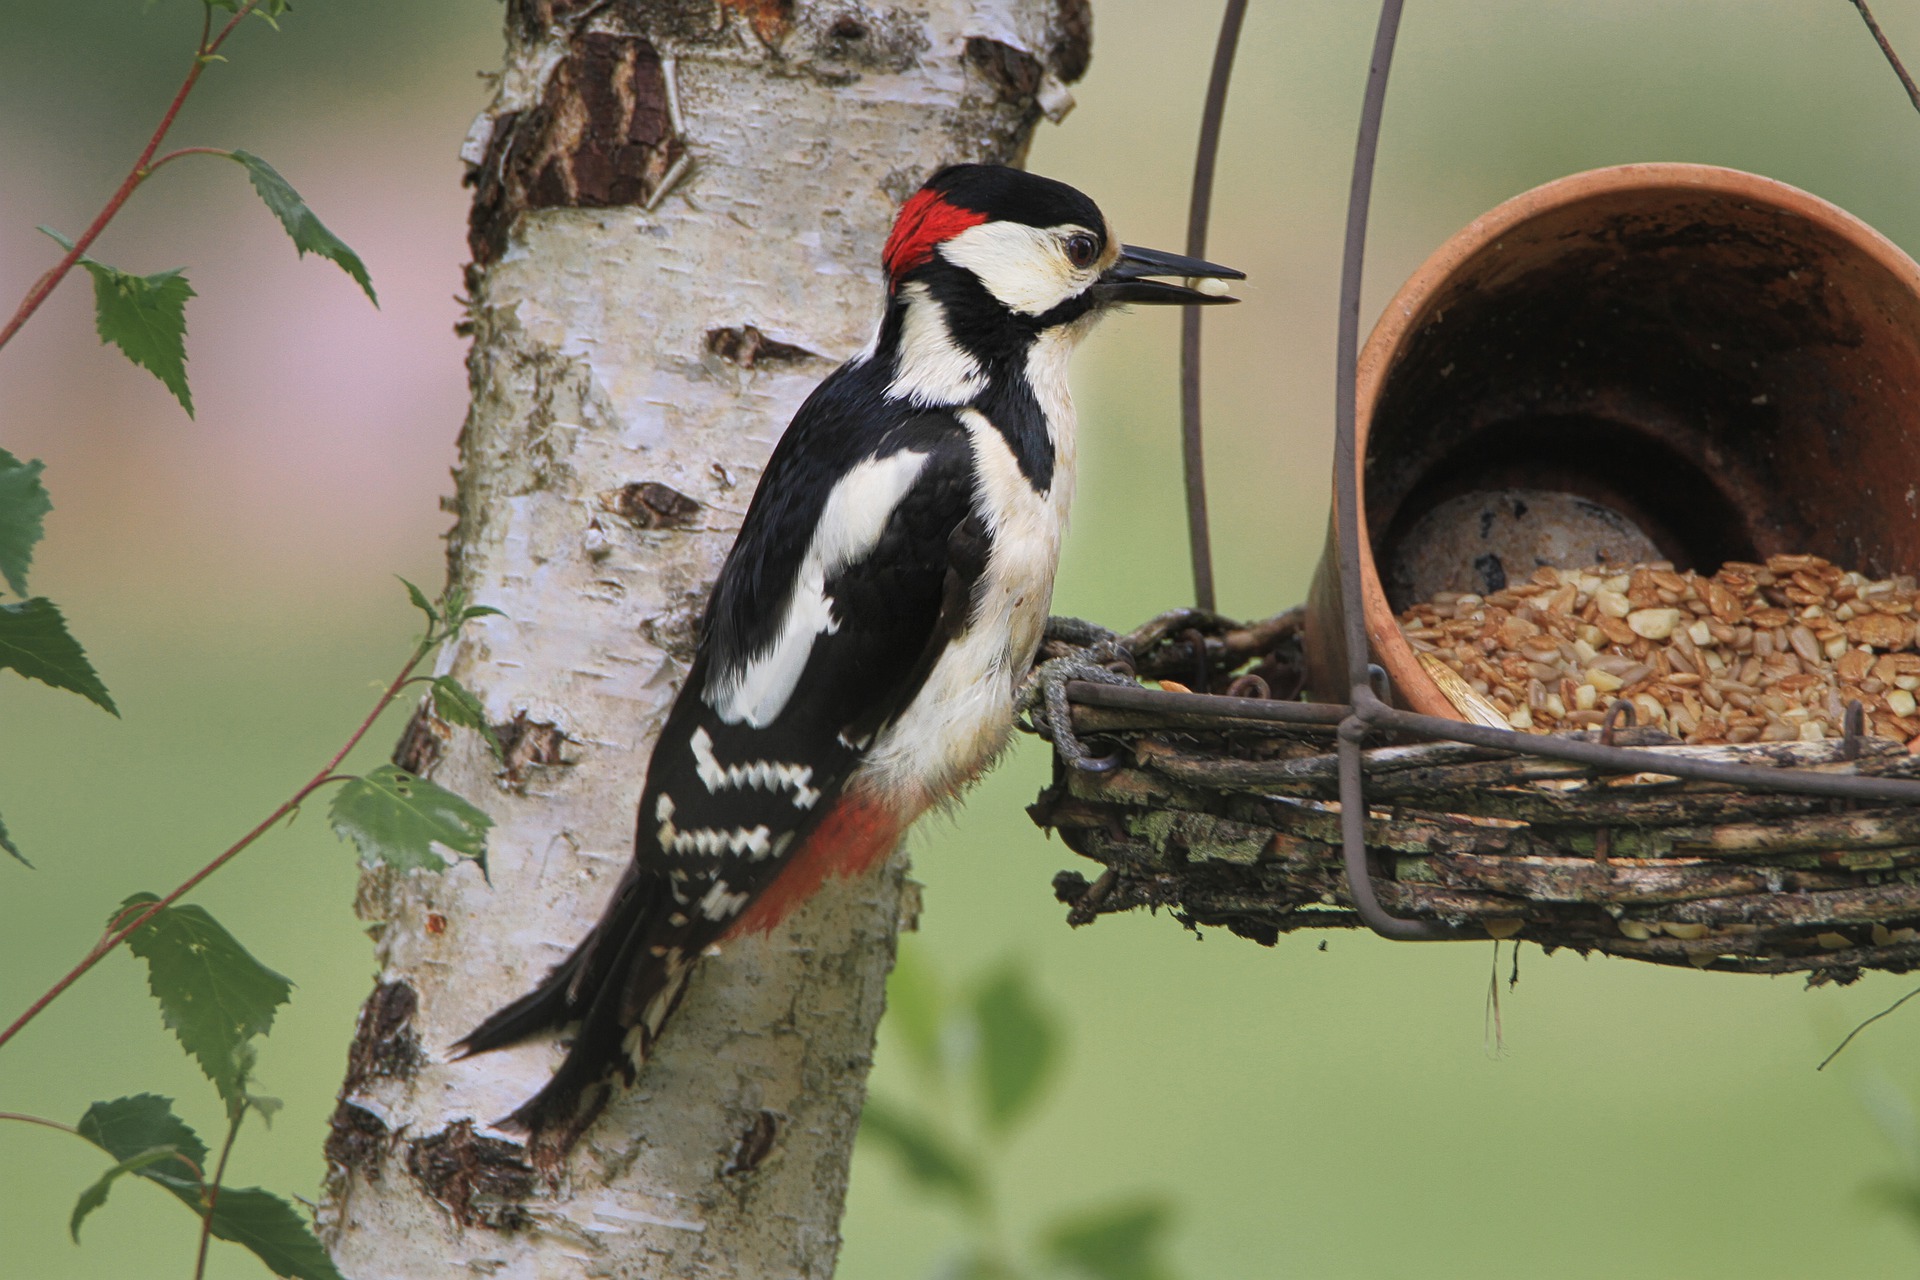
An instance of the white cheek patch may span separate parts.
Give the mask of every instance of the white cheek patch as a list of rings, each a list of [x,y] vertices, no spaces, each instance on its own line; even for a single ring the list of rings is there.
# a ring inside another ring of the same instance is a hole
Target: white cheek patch
[[[1093,270],[1076,270],[1066,258],[1061,242],[1077,228],[1037,228],[1014,222],[984,222],[942,242],[937,251],[948,261],[971,272],[996,299],[1013,311],[1038,316],[1085,291],[1098,276]]]
[[[838,630],[825,584],[836,572],[872,553],[895,509],[918,478],[929,456],[926,452],[902,451],[861,462],[837,483],[828,498],[801,563],[790,601],[773,638],[764,650],[736,666],[717,671],[702,697],[724,722],[764,728],[778,718],[792,696],[818,637]]]
[[[977,360],[956,342],[951,333],[943,304],[933,297],[925,283],[916,281],[903,286],[901,294],[906,303],[894,376],[886,391],[890,398],[907,400],[923,408],[971,402],[986,386],[986,378]]]

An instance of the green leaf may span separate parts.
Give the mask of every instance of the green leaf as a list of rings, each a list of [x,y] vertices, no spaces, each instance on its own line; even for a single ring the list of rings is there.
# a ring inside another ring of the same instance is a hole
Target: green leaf
[[[275,1275],[303,1280],[343,1280],[302,1215],[285,1200],[258,1187],[240,1188],[221,1188],[211,1218],[211,1233],[220,1239],[240,1244],[254,1253]]]
[[[22,675],[61,689],[72,690],[118,717],[117,707],[79,644],[68,631],[58,607],[44,597],[35,597],[16,604],[0,605],[0,669],[12,668]]]
[[[185,374],[185,301],[196,295],[178,269],[142,277],[124,272],[83,255],[77,261],[95,278],[96,328],[103,343],[114,342],[136,364],[149,369],[173,392],[191,418],[194,412]],[[51,228],[40,225],[38,229],[71,252],[74,242]]]
[[[27,577],[34,547],[43,537],[43,518],[52,508],[51,500],[40,479],[44,464],[37,460],[24,463],[0,448],[0,575],[16,595],[25,596],[27,592]]]
[[[253,1060],[247,1042],[270,1031],[278,1007],[290,999],[292,982],[262,965],[201,907],[189,904],[166,907],[135,931],[128,940],[130,951],[147,963],[150,990],[160,1006],[163,1020],[227,1102],[230,1115],[244,1103],[246,1078]],[[130,896],[110,919],[109,927],[159,899],[149,893]]]
[[[986,1118],[992,1128],[1003,1132],[1035,1102],[1057,1058],[1057,1035],[1049,1016],[1036,1002],[1023,972],[1007,967],[986,981],[974,998],[979,1034],[977,1081]]]
[[[175,1159],[179,1153],[175,1147],[169,1145],[151,1148],[121,1161],[110,1168],[80,1194],[70,1217],[70,1235],[75,1243],[79,1243],[79,1230],[86,1217],[105,1204],[113,1182],[127,1173],[139,1172],[163,1160]]]
[[[417,868],[444,870],[447,863],[433,849],[437,845],[479,862],[484,873],[486,834],[493,821],[482,811],[447,790],[387,763],[363,777],[348,781],[334,797],[328,818],[336,833],[357,845],[363,861],[384,863],[402,871]]]
[[[173,1157],[157,1157],[152,1164],[128,1170],[165,1186],[199,1218],[203,1212],[200,1181],[180,1156],[205,1169],[208,1151],[194,1132],[171,1112],[171,1100],[148,1094],[93,1105],[79,1123],[79,1133],[123,1162],[159,1147],[173,1147]],[[247,1247],[278,1275],[305,1280],[341,1280],[304,1218],[287,1202],[259,1188],[221,1188],[210,1222],[212,1235]]]
[[[300,255],[311,252],[336,263],[354,279],[377,307],[377,298],[364,265],[356,253],[324,226],[291,185],[264,159],[243,150],[234,150],[230,156],[246,168],[253,187],[290,236]]]
[[[1156,1198],[1079,1214],[1054,1226],[1045,1234],[1043,1248],[1053,1262],[1095,1280],[1171,1280],[1173,1272],[1163,1258],[1165,1236],[1173,1215],[1170,1206]]]
[[[411,603],[427,616],[430,631],[440,624],[440,613],[419,587],[404,578],[399,578],[408,593]]]
[[[133,363],[149,370],[170,390],[191,418],[194,411],[185,369],[186,301],[197,296],[179,269],[140,277],[82,256],[80,263],[93,277],[95,285],[96,329],[103,343],[116,344]]]
[[[904,938],[900,943],[894,968],[887,981],[886,1025],[902,1042],[918,1068],[936,1082],[942,1075],[944,1067],[941,1038],[945,1003],[937,975],[919,946]]]
[[[208,1151],[195,1132],[171,1112],[171,1100],[151,1093],[92,1104],[77,1124],[78,1133],[121,1162],[161,1146],[173,1149],[177,1156],[133,1171],[162,1185],[197,1207],[201,1179],[195,1170],[206,1167]]]
[[[496,759],[504,761],[504,748],[487,719],[482,705],[476,695],[450,676],[440,676],[433,681],[431,687],[435,714],[446,723],[472,729],[481,735]]]
[[[24,865],[31,869],[34,865],[26,859],[12,839],[3,822],[0,822],[0,848]]]
[[[931,1192],[948,1196],[964,1208],[976,1211],[984,1207],[984,1180],[970,1159],[950,1146],[925,1120],[894,1109],[882,1100],[870,1097],[862,1116],[859,1137],[879,1143],[895,1155],[912,1181]]]

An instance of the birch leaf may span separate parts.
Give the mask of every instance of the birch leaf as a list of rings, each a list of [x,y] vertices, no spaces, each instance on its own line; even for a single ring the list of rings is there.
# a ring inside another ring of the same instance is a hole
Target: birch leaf
[[[249,1249],[276,1275],[301,1280],[343,1280],[315,1236],[305,1218],[288,1202],[262,1188],[221,1188],[212,1214],[211,1234]]]
[[[44,465],[38,460],[23,463],[0,448],[0,575],[16,595],[25,596],[28,590],[27,579],[34,548],[43,536],[43,518],[53,505],[40,478]]]
[[[16,604],[0,605],[0,669],[11,668],[28,677],[58,688],[74,691],[118,717],[117,707],[77,640],[72,637],[57,606],[43,597],[35,597]]]
[[[264,159],[243,150],[235,150],[230,155],[247,170],[250,182],[262,200],[281,223],[301,256],[312,252],[335,263],[356,281],[377,308],[378,302],[368,274],[359,256],[322,223],[294,188]]]
[[[438,871],[447,867],[435,845],[476,860],[485,871],[485,841],[492,821],[485,813],[449,791],[388,763],[348,783],[335,795],[328,818],[336,833],[356,844],[364,862],[381,862],[400,870],[421,868]]]
[[[202,907],[190,904],[166,907],[129,937],[128,948],[148,965],[149,988],[160,1007],[163,1020],[226,1101],[230,1112],[243,1104],[249,1056],[244,1051],[249,1041],[270,1031],[278,1007],[289,1000],[293,983],[263,965]],[[108,927],[159,900],[152,894],[135,894],[117,909]]]

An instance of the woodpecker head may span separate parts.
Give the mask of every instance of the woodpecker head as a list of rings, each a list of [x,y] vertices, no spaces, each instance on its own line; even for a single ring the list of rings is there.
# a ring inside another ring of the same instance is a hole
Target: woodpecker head
[[[970,355],[987,362],[1025,350],[1041,333],[1063,329],[1077,338],[1098,314],[1120,303],[1194,305],[1233,302],[1218,281],[1245,278],[1242,272],[1197,259],[1118,243],[1104,215],[1087,196],[1067,185],[1015,169],[989,165],[955,165],[937,172],[901,209],[883,254],[890,295],[890,315],[905,319],[905,340],[914,341],[914,330],[950,341]],[[1154,277],[1172,277],[1201,282],[1199,288]]]

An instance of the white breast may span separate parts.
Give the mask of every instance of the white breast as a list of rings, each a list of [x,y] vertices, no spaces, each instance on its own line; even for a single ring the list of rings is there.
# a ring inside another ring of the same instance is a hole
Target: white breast
[[[969,433],[976,469],[974,509],[991,532],[991,548],[970,627],[949,644],[910,707],[878,738],[861,769],[860,783],[887,798],[909,820],[930,805],[952,797],[989,764],[1005,744],[1012,728],[1015,690],[1031,665],[1045,626],[1074,484],[1074,417],[1065,374],[1066,359],[1079,335],[1062,330],[1043,335],[1030,354],[1028,371],[1053,435],[1054,469],[1048,492],[1039,493],[1025,476],[1001,432],[977,409],[959,409],[955,415]]]

